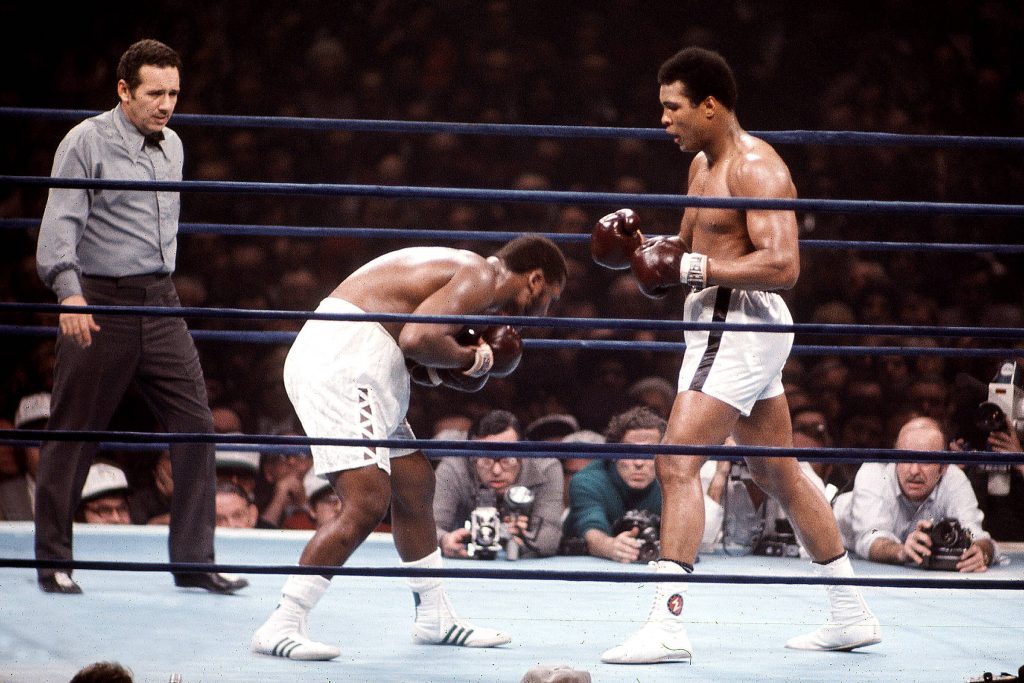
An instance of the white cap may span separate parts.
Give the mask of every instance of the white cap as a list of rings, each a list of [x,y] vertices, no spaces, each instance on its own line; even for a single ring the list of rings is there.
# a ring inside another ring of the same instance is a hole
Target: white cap
[[[314,470],[310,469],[305,476],[303,483],[307,501],[311,500],[312,498],[321,493],[326,489],[328,490],[332,488],[328,480],[316,474]]]
[[[127,492],[129,488],[125,474],[120,468],[104,463],[96,463],[91,466],[82,491],[81,502],[86,502],[90,500],[120,492]]]
[[[24,425],[40,420],[47,420],[50,415],[50,401],[51,397],[50,393],[45,392],[41,392],[23,397],[19,403],[15,417],[15,428],[20,428]]]
[[[260,453],[256,451],[238,450],[227,450],[232,447],[225,445],[220,445],[215,450],[215,459],[217,468],[228,468],[247,469],[255,473],[259,472],[260,457]]]
[[[467,432],[468,431],[454,428],[447,428],[440,431],[431,438],[434,440],[440,440],[463,441],[467,439]]]
[[[581,430],[569,434],[562,438],[562,443],[588,443],[597,444],[607,442],[604,436],[592,430]]]

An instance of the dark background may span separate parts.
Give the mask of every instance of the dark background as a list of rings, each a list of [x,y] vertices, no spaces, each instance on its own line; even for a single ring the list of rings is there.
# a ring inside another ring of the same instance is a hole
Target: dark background
[[[178,113],[659,127],[656,68],[682,46],[701,45],[719,50],[733,65],[739,85],[738,117],[747,130],[846,130],[1004,136],[1024,136],[1024,11],[1020,2],[854,2],[586,2],[247,2],[107,3],[56,8],[43,3],[0,3],[0,106],[103,110],[116,105],[115,64],[126,46],[143,36],[164,40],[185,60]],[[171,122],[185,142],[187,179],[675,193],[684,191],[688,158],[667,141],[583,140],[405,134],[337,133],[182,125]],[[785,294],[797,321],[1022,326],[1023,317],[1020,256],[804,249],[799,286]],[[358,264],[411,241],[182,235],[176,279],[185,305],[309,310]],[[781,145],[801,197],[1019,203],[1024,175],[1020,152],[974,149]],[[585,232],[609,207],[185,193],[181,221],[285,225]],[[473,396],[417,393],[410,418],[424,437],[447,412],[475,415],[491,407],[511,408],[526,422],[550,412],[572,412],[586,427],[600,431],[633,382],[651,375],[674,383],[679,358],[665,353],[530,352],[519,372]],[[827,407],[833,434],[851,425],[847,444],[889,446],[891,413],[908,402],[914,379],[935,374],[950,386],[958,371],[989,381],[996,360],[802,357],[786,367],[791,396]],[[295,432],[298,428],[280,384],[284,346],[206,342],[199,344],[213,404],[234,407],[250,433]],[[1021,243],[1020,218],[801,214],[802,238],[936,242]],[[680,315],[678,296],[652,303],[629,280],[595,267],[584,249],[571,249],[573,279],[555,316],[670,318]],[[0,175],[46,175],[69,122],[4,118],[0,127]],[[52,384],[52,339],[7,336],[0,357],[0,411],[11,417],[20,398]],[[34,270],[34,230],[0,230],[0,300],[51,302]],[[0,218],[40,217],[45,203],[45,190],[0,185]],[[847,337],[798,339],[798,343],[984,345],[986,340],[911,340]],[[641,210],[648,231],[672,232],[679,221],[678,211]],[[296,329],[294,324],[190,320],[192,328]],[[148,416],[130,396],[114,427],[147,428]],[[564,337],[680,340],[675,334],[557,332]],[[849,401],[851,382],[876,384],[882,400]],[[3,323],[54,325],[51,315],[4,315]],[[495,243],[461,244],[487,254]]]

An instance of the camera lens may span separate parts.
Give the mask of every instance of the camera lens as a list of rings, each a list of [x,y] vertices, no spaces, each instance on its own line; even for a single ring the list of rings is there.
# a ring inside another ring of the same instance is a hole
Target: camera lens
[[[990,402],[982,402],[977,408],[975,414],[975,423],[976,427],[987,432],[999,432],[1007,430],[1007,423],[1006,416],[1001,407],[994,403]]]

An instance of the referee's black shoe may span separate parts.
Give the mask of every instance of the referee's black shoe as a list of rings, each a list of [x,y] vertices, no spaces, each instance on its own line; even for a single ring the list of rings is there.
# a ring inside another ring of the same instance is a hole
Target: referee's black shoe
[[[48,593],[71,594],[82,594],[83,592],[79,585],[75,582],[67,572],[57,572],[53,575],[39,576],[38,583],[41,590]]]
[[[236,592],[248,586],[249,582],[243,578],[232,578],[222,574],[212,573],[182,573],[174,575],[174,582],[176,586],[186,588],[200,588],[213,593],[228,595]]]

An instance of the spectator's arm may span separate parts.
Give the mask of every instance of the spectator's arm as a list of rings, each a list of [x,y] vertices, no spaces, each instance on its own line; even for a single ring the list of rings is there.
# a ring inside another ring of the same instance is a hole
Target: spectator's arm
[[[855,541],[854,551],[861,557],[872,559],[871,551],[877,539],[887,539],[901,546],[903,541],[895,534],[898,502],[890,496],[891,488],[879,473],[883,470],[872,463],[867,463],[860,468],[855,479],[851,508],[851,524]]]
[[[623,563],[635,562],[639,556],[639,549],[641,542],[635,538],[638,531],[633,529],[613,537],[598,529],[588,529],[583,537],[587,544],[589,554],[595,556]]]
[[[433,506],[438,542],[449,532],[464,528],[465,519],[460,519],[458,513],[460,507],[461,491],[465,483],[465,478],[457,467],[461,464],[464,468],[464,463],[459,463],[460,458],[445,457],[440,462],[435,472],[435,488]]]
[[[540,467],[543,483],[533,488],[535,498],[531,512],[529,529],[523,534],[527,540],[524,545],[524,556],[544,557],[556,554],[561,540],[561,519],[563,511],[563,492],[564,480],[560,461],[556,459],[540,461]]]

